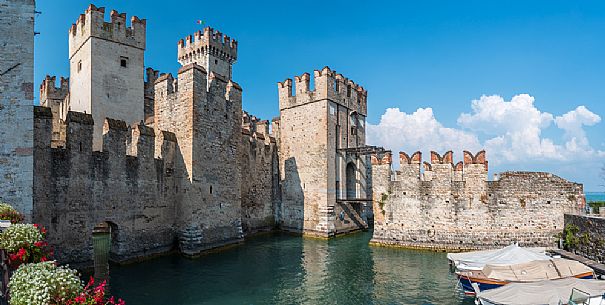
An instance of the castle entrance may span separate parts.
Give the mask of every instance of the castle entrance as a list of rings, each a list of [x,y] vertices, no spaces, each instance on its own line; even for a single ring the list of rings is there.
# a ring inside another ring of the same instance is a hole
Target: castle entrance
[[[346,197],[348,200],[355,199],[357,196],[357,187],[356,168],[353,162],[349,162],[346,167]]]
[[[94,271],[94,277],[96,282],[107,280],[109,275],[109,264],[112,241],[117,233],[117,225],[111,222],[102,222],[95,226],[92,233],[93,249]]]

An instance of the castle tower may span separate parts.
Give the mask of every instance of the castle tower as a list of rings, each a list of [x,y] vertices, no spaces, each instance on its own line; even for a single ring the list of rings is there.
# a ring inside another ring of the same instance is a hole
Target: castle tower
[[[214,71],[208,71],[201,65],[194,61],[189,62],[180,68],[176,79],[170,74],[163,74],[155,81],[154,94],[154,124],[156,129],[170,131],[176,136],[179,152],[175,166],[175,176],[179,178],[179,193],[180,199],[178,215],[179,245],[182,252],[186,254],[196,254],[203,250],[217,246],[241,241],[243,237],[241,215],[241,176],[237,163],[242,137],[242,89],[238,84]],[[209,45],[216,46],[212,39]],[[179,54],[183,48],[180,43]]]
[[[0,4],[0,137],[0,158],[3,162],[0,166],[0,201],[9,203],[25,215],[26,219],[30,219],[32,211],[33,157],[33,93],[34,37],[34,18],[35,0],[2,0]]]
[[[93,150],[100,150],[102,146],[102,124],[106,117],[122,120],[128,123],[139,122],[144,119],[144,53],[146,42],[146,20],[133,16],[130,21],[131,25],[127,26],[126,14],[112,10],[110,14],[110,22],[104,22],[105,8],[98,8],[91,4],[88,8],[69,29],[70,90],[70,105],[72,111],[83,112],[92,114],[95,124],[93,140]]]
[[[185,39],[181,39],[178,44],[178,60],[180,64],[184,66],[191,63],[195,63],[203,67],[209,73],[213,72],[222,76],[230,80],[232,79],[232,65],[236,62],[237,56],[237,41],[207,26],[203,31],[199,31],[192,35],[187,36]]]
[[[280,113],[279,132],[280,171],[282,182],[282,198],[281,225],[283,229],[326,237],[363,228],[367,226],[360,216],[364,203],[367,199],[366,158],[359,154],[357,149],[365,146],[365,124],[367,112],[367,91],[350,80],[326,67],[320,71],[316,70],[314,74],[315,91],[310,91],[310,77],[308,73],[295,77],[295,95],[291,78],[278,84]]]
[[[69,110],[69,79],[61,77],[60,80],[60,86],[56,88],[56,77],[47,75],[40,85],[40,105],[51,109],[53,118],[52,123],[52,147],[62,147],[65,145],[66,129],[66,125],[65,123],[67,114]]]

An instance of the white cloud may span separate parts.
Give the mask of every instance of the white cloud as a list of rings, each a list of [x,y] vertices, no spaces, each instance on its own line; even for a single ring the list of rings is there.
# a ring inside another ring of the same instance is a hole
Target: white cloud
[[[482,147],[477,137],[472,133],[453,128],[446,128],[435,118],[431,108],[419,108],[414,113],[408,114],[402,111],[398,108],[388,108],[382,116],[379,125],[367,124],[367,136],[369,144],[387,147],[395,152],[404,151],[410,153],[420,150],[426,153],[432,149],[441,153],[451,150],[459,154],[464,150],[478,151]]]
[[[595,154],[600,155],[604,155],[604,152],[600,151],[596,152],[594,150],[590,145],[585,133],[583,126],[593,126],[601,121],[601,117],[590,111],[584,106],[579,106],[574,110],[570,111],[563,115],[555,117],[555,122],[556,126],[564,131],[564,137],[566,141],[565,148],[570,152],[578,154],[591,155]]]
[[[431,108],[420,108],[410,115],[395,108],[388,108],[377,125],[368,124],[367,135],[369,144],[387,147],[395,152],[401,151],[412,152],[418,150],[425,152],[432,150],[442,153],[452,149],[459,158],[462,150],[477,151],[482,148],[486,149],[491,164],[509,164],[538,161],[542,162],[600,158],[605,156],[605,152],[592,148],[584,130],[584,126],[592,126],[599,123],[601,118],[583,106],[556,117],[547,112],[540,111],[534,104],[534,98],[526,94],[520,94],[507,101],[499,96],[484,96],[471,102],[471,113],[463,113],[458,116],[458,128],[447,128],[435,118]],[[543,136],[543,131],[553,125],[562,131],[563,136],[559,139],[554,139]]]

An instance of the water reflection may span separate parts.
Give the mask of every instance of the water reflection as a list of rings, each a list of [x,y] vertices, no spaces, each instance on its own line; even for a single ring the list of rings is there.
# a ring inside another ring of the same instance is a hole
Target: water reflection
[[[369,247],[368,242],[372,234],[367,232],[328,241],[313,240],[282,234],[264,235],[247,240],[243,245],[219,252],[209,254],[196,259],[187,259],[177,256],[170,256],[128,266],[111,266],[112,293],[125,299],[129,305],[173,304],[178,305],[217,304],[473,304],[472,299],[464,299],[455,288],[456,280],[449,273],[445,254],[428,252]]]

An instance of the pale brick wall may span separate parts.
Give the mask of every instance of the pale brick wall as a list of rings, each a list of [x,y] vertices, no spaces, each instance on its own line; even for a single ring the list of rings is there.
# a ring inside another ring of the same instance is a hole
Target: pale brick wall
[[[33,207],[32,192],[33,170],[33,94],[34,37],[34,10],[35,4],[33,0],[0,0],[0,74],[0,200],[12,205],[30,219]]]

